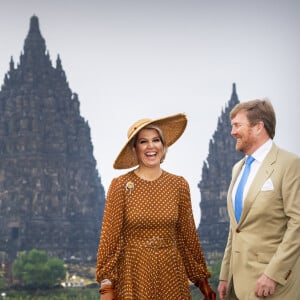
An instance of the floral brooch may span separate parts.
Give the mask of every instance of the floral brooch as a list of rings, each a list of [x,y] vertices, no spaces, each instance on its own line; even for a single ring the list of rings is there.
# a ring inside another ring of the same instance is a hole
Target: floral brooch
[[[131,194],[131,190],[132,192],[134,188],[134,183],[130,181],[126,183],[126,190],[128,190]]]

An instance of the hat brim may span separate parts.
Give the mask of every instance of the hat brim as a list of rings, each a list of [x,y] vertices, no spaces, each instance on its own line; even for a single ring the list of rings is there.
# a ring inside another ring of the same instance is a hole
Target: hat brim
[[[187,119],[186,114],[179,114],[173,115],[155,120],[147,119],[139,126],[135,128],[133,133],[128,139],[125,145],[120,152],[115,161],[113,165],[114,169],[126,169],[131,168],[139,164],[133,152],[130,143],[135,136],[140,130],[149,125],[155,125],[159,127],[162,131],[165,139],[166,145],[168,147],[175,143],[183,133],[186,127],[187,123]]]

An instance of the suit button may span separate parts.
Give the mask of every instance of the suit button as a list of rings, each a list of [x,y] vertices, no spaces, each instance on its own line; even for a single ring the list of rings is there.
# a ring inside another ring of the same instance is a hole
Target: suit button
[[[240,233],[241,232],[237,227],[236,232],[236,233]]]

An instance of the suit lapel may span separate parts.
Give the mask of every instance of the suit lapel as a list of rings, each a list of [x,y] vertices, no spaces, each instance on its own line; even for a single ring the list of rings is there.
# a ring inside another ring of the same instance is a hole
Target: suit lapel
[[[271,175],[274,169],[273,165],[276,160],[278,149],[276,145],[273,145],[270,151],[267,155],[259,169],[250,187],[244,202],[244,205],[242,213],[240,222],[242,222],[251,207],[255,201],[257,197],[257,196],[261,190],[263,185],[268,178],[270,178]]]

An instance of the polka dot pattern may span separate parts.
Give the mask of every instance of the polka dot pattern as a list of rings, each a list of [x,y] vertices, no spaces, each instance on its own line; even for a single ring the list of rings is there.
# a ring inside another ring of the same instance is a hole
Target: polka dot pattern
[[[190,194],[188,183],[183,177],[177,176],[164,171],[158,179],[153,181],[147,181],[140,178],[132,171],[113,180],[108,191],[102,227],[96,270],[97,282],[108,278],[114,283],[118,300],[159,300],[163,299],[182,300],[190,299],[189,285],[188,280],[195,282],[209,277],[205,259],[199,241],[192,213]]]

